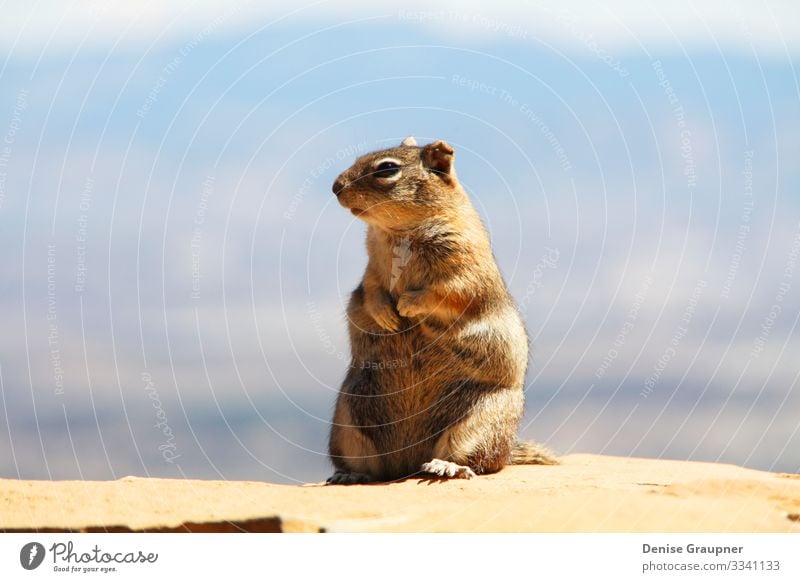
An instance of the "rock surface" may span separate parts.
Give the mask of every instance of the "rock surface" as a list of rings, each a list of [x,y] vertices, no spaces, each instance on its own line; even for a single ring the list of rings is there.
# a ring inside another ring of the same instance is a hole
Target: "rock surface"
[[[398,483],[345,486],[289,486],[255,482],[171,480],[130,477],[108,482],[62,481],[58,482],[0,479],[0,531],[287,531],[537,532],[654,531],[711,532],[800,532],[800,475],[767,473],[723,464],[581,455],[570,455],[558,466],[512,466],[496,474],[469,480],[445,481],[415,478]]]

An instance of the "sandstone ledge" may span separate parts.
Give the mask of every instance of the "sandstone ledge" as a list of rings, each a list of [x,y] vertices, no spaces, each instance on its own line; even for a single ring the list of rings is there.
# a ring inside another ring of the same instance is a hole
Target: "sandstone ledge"
[[[569,455],[561,466],[517,466],[469,481],[444,481],[413,478],[400,483],[353,486],[289,486],[255,482],[172,480],[128,477],[115,481],[20,481],[0,478],[0,531],[186,531],[207,532],[266,531],[270,532],[363,531],[457,532],[639,532],[643,531],[728,532],[800,532],[800,475],[769,473],[720,464],[583,455]]]

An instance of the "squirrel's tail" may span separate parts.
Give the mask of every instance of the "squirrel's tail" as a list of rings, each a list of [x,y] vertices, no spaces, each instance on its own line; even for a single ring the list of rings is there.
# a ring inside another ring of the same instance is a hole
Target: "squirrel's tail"
[[[515,465],[529,465],[533,464],[544,465],[557,465],[561,463],[552,452],[544,446],[534,442],[528,441],[517,441],[512,449],[510,459],[510,464]]]

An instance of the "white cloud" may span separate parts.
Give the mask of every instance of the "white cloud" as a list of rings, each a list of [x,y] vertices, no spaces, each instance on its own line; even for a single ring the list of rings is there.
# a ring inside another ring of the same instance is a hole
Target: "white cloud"
[[[0,26],[0,47],[5,51],[39,52],[46,46],[53,51],[80,44],[106,46],[118,41],[137,44],[186,39],[204,31],[213,34],[256,29],[278,18],[299,25],[375,17],[384,17],[402,26],[421,27],[442,36],[480,42],[492,38],[551,44],[560,50],[613,53],[692,49],[757,51],[761,56],[795,54],[800,50],[800,5],[793,1],[727,2],[723,0],[658,2],[635,0],[615,0],[611,2],[584,0],[567,3],[551,0],[534,2],[490,3],[484,0],[444,1],[407,0],[400,8],[360,0],[308,2],[290,9],[276,3],[258,3],[247,0],[224,2],[208,0],[141,3],[133,0],[97,0],[67,4],[58,0],[45,0],[36,3],[5,6]]]

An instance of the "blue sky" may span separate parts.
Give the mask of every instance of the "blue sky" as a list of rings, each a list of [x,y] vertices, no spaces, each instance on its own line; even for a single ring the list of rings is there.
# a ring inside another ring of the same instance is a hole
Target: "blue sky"
[[[11,7],[0,26],[0,238],[6,250],[0,285],[1,475],[36,478],[113,478],[128,474],[306,481],[326,476],[325,442],[332,403],[347,362],[344,304],[364,269],[364,227],[335,204],[329,184],[359,154],[416,135],[419,141],[446,139],[455,147],[458,173],[491,232],[498,262],[524,312],[534,347],[527,381],[528,411],[521,434],[548,442],[559,452],[598,452],[731,462],[787,472],[800,469],[797,341],[800,216],[798,45],[799,9],[791,2],[747,3],[538,2],[503,8],[487,3],[405,3],[403,11],[356,2],[303,4],[290,11],[247,3],[45,3]]]

